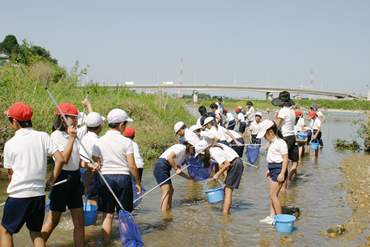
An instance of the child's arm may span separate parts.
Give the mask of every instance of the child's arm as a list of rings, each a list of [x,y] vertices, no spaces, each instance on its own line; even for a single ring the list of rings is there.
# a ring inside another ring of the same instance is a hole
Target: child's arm
[[[313,139],[316,139],[318,135],[321,130],[321,126],[320,126],[317,131],[316,133],[313,137]],[[312,132],[313,134],[313,131]]]
[[[219,124],[221,120],[221,118],[217,113],[215,116],[217,120],[217,124]]]
[[[52,155],[55,161],[54,169],[53,170],[52,174],[50,178],[46,183],[46,187],[47,186],[54,184],[62,169],[65,162],[65,161],[61,152],[58,150]]]
[[[321,116],[323,119],[322,123],[320,124],[323,125],[326,120],[326,118],[323,113]]]
[[[82,104],[83,106],[88,108],[89,113],[92,113],[93,111],[91,105],[91,103],[85,98],[83,102],[82,100]]]
[[[190,177],[183,173],[181,169],[175,164],[174,159],[176,157],[176,153],[175,152],[171,152],[167,157],[167,160],[174,169],[178,175],[182,176],[182,177],[187,179],[190,180]]]
[[[10,168],[9,170],[8,168],[8,176],[9,182],[11,182],[13,173],[15,172]]]
[[[226,130],[226,132],[225,133],[229,135],[238,146],[242,146],[242,144],[238,141],[237,140],[232,134],[230,131]]]
[[[242,119],[238,119],[235,125],[237,125],[241,120]]]
[[[306,143],[308,139],[307,137],[305,138],[307,139],[303,140],[300,139],[296,136],[295,135],[296,142]]]
[[[229,168],[231,164],[226,160],[225,160],[220,168],[222,168],[213,176],[213,180],[218,180],[220,175]]]
[[[75,127],[68,127],[68,132],[69,136],[67,145],[66,147],[61,153],[64,159],[66,165],[69,161],[70,160],[73,148],[74,142],[76,138],[77,134],[77,131]]]
[[[287,170],[289,159],[288,153],[282,155],[283,159],[283,163],[281,173],[279,174],[277,179],[279,183],[283,183],[284,182],[285,174]]]
[[[139,176],[139,173],[135,162],[134,155],[133,153],[126,155],[127,162],[131,173],[135,180],[136,184],[136,192],[137,194],[141,194],[141,189],[142,191],[141,184]]]
[[[281,123],[282,125],[283,118],[278,118],[276,122],[276,125],[280,128]]]
[[[91,181],[91,180],[93,176],[95,171],[94,171],[91,168],[87,169],[85,184],[84,196],[90,193],[90,188],[89,188]],[[97,167],[100,169],[101,165],[101,161],[99,157],[93,156],[92,157],[92,158]],[[97,168],[96,171],[98,170]]]

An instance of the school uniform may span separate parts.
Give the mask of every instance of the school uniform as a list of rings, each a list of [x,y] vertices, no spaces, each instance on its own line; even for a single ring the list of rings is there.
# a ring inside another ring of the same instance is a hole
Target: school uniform
[[[228,122],[228,126],[227,129],[230,130],[234,130],[236,122],[232,113],[230,112],[229,111],[226,115],[226,121]]]
[[[247,127],[249,127],[254,120],[255,118],[255,110],[253,106],[251,106],[248,110],[247,114],[245,115],[246,123],[247,123]]]
[[[73,145],[71,156],[68,163],[64,165],[60,174],[56,180],[56,182],[69,178],[71,180],[53,188],[49,195],[50,203],[50,210],[60,212],[64,212],[67,205],[69,209],[81,208],[83,205],[82,197],[83,193],[83,186],[81,182],[81,174],[79,169],[80,161],[80,146],[76,139]],[[59,148],[59,151],[63,152],[67,145],[69,137],[68,132],[56,130],[51,134],[51,138]]]
[[[268,168],[270,172],[270,177],[274,182],[278,182],[277,178],[281,172],[283,159],[282,155],[287,154],[288,154],[288,148],[287,144],[284,140],[277,137],[275,137],[271,142],[268,151],[267,156]],[[284,182],[288,176],[288,172],[285,172],[285,177]]]
[[[137,143],[133,141],[134,157],[136,165],[138,169],[140,181],[142,180],[142,178],[144,163],[142,157],[140,155],[139,148]]]
[[[87,133],[88,133],[86,125],[85,125],[83,126],[79,128],[78,128],[77,132],[77,136],[81,142],[82,140]]]
[[[185,132],[184,135],[184,141],[188,141],[189,139],[194,138],[199,140],[199,138],[194,132],[187,128],[186,128],[184,132]]]
[[[108,130],[105,135],[100,138],[95,144],[93,148],[93,156],[101,158],[101,172],[107,182],[126,211],[131,212],[133,209],[133,197],[132,182],[126,156],[134,153],[133,144],[132,140],[123,136],[118,130]],[[120,207],[115,200],[111,193],[102,179],[100,181],[98,210],[105,213],[113,213],[120,210]]]
[[[280,126],[281,131],[284,138],[288,146],[289,159],[293,161],[294,162],[298,161],[299,159],[300,158],[293,154],[294,151],[295,143],[296,142],[294,133],[295,119],[296,119],[294,110],[290,107],[284,107],[279,111],[278,116],[278,118],[282,118],[283,120]]]
[[[238,147],[237,145],[232,138],[228,135],[226,135],[227,141],[227,142],[232,145],[230,146],[237,154],[238,152],[239,157],[241,158],[243,155],[244,146]],[[238,132],[231,130],[228,131],[234,136],[236,140],[243,144],[244,144],[244,141],[242,137]]]
[[[243,171],[244,169],[243,163],[239,156],[234,150],[227,146],[222,144],[218,144],[222,147],[222,149],[218,147],[212,147],[209,149],[211,158],[220,165],[221,165],[227,160],[231,164],[227,170],[227,176],[225,181],[225,185],[227,188],[238,189]]]
[[[202,138],[206,141],[207,141],[208,144],[212,144],[214,142],[213,138],[216,137],[217,137],[217,131],[215,127],[213,126],[212,125],[211,129],[210,129],[206,131],[201,131],[201,138]]]
[[[177,166],[181,166],[181,164],[185,156],[186,146],[181,144],[175,144],[169,148],[163,153],[162,154],[155,163],[154,166],[153,170],[153,174],[157,182],[158,185],[170,177],[170,172],[172,168],[171,164],[168,162],[167,157],[173,152],[177,155],[175,156],[174,161]],[[163,184],[172,184],[171,179],[167,181]]]
[[[297,123],[294,128],[295,134],[296,137],[297,135],[298,132],[302,132],[302,125],[304,128],[304,119],[300,117]],[[301,142],[298,142],[297,145],[299,147],[304,146],[305,143]]]
[[[29,231],[37,232],[41,232],[44,219],[45,203],[45,189],[47,166],[47,154],[53,155],[58,149],[58,148],[47,133],[36,131],[31,128],[21,128],[15,132],[15,136],[5,143],[4,148],[4,168],[13,170],[12,179],[8,186],[7,191],[9,196],[4,207],[4,211],[1,225],[11,233],[18,233],[25,222]]]
[[[257,140],[257,135],[260,130],[260,128],[259,123],[258,123],[255,121],[253,121],[250,126],[251,134],[251,144],[261,144],[261,140],[259,137]]]
[[[314,136],[317,132],[322,123],[321,122],[321,121],[317,116],[315,120],[312,120],[312,126],[313,134]],[[318,134],[316,139],[319,140],[321,139],[321,132],[320,130],[319,134]]]
[[[238,115],[238,120],[240,120],[239,125],[239,131],[240,133],[244,133],[246,128],[246,124],[245,119],[243,113],[240,112]]]
[[[86,134],[81,142],[81,143],[84,147],[86,149],[87,153],[86,154],[81,146],[80,152],[81,156],[81,158],[85,161],[90,163],[92,162],[88,159],[84,158],[84,156],[91,159],[92,155],[93,148],[94,144],[100,139],[96,133],[90,131]],[[99,187],[99,182],[100,178],[99,173],[95,172],[91,180],[90,184],[90,188],[89,199],[93,199],[98,197]],[[84,186],[85,186],[87,170],[89,168],[86,168],[80,167],[81,177],[81,181]]]
[[[223,115],[220,110],[217,110],[214,112],[216,116],[217,114],[221,119],[218,125],[222,126],[223,122]]]

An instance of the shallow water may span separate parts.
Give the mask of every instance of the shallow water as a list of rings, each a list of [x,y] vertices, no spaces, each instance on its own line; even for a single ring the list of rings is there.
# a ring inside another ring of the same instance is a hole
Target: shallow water
[[[349,241],[342,237],[332,238],[321,236],[319,232],[325,232],[329,227],[346,222],[352,214],[352,210],[343,200],[348,194],[335,185],[341,181],[340,163],[345,155],[354,154],[363,155],[363,151],[357,152],[335,150],[331,143],[334,138],[342,138],[353,139],[349,136],[355,134],[350,121],[365,117],[363,115],[343,113],[324,113],[327,117],[327,121],[322,128],[325,147],[320,150],[319,158],[315,158],[313,154],[304,158],[298,168],[298,178],[288,184],[288,192],[280,192],[280,198],[283,205],[299,207],[302,214],[295,222],[293,234],[285,234],[276,232],[275,228],[259,221],[269,215],[269,209],[270,201],[268,191],[268,181],[265,176],[267,170],[266,151],[261,151],[257,164],[261,169],[250,167],[245,168],[239,189],[234,191],[230,215],[225,216],[221,213],[222,203],[209,204],[203,191],[203,182],[190,182],[178,176],[172,180],[175,191],[173,199],[173,209],[164,215],[160,212],[161,189],[157,189],[144,198],[138,208],[133,213],[146,246],[283,246],[278,240],[285,235],[291,235],[294,241],[286,246],[353,246],[366,242],[364,236],[370,235],[370,231],[366,229],[363,234],[355,236],[355,240]],[[48,246],[73,246],[73,225],[68,211],[63,214],[61,223],[54,232],[48,242]],[[99,217],[98,226],[86,227],[86,234],[87,246],[100,246],[102,242],[100,227],[101,220]],[[157,185],[151,170],[152,164],[147,164],[143,176],[143,185],[147,190]],[[23,227],[20,233],[15,236],[15,246],[32,246],[27,229]],[[2,173],[0,183],[0,203],[6,200],[6,189],[8,182]],[[120,246],[118,227],[116,220],[112,237],[113,242],[106,246]],[[188,108],[197,115],[196,108]],[[274,117],[264,115],[264,119]],[[4,209],[0,208],[0,215]]]

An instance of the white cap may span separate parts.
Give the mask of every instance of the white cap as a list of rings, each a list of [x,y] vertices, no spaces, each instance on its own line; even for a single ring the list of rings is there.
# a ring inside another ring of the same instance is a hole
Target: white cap
[[[100,115],[100,114],[96,112],[93,112],[89,114],[88,115],[85,119],[85,123],[87,127],[97,127],[101,125],[105,119],[105,118]]]
[[[82,119],[83,117],[85,121],[86,117],[86,114],[82,113],[84,112],[79,112],[78,110],[78,126],[81,126],[83,124]]]
[[[256,112],[255,115],[257,115],[261,117],[262,119],[262,113],[260,112]]]
[[[107,117],[108,121],[108,123],[119,123],[127,121],[131,122],[134,121],[130,118],[129,118],[127,114],[124,110],[120,109],[114,109],[110,111]]]
[[[208,148],[208,143],[204,140],[202,140],[198,142],[195,147],[195,157],[199,155],[202,152]]]
[[[203,128],[201,126],[197,125],[193,125],[189,128],[192,132],[193,131]]]
[[[204,125],[205,125],[210,122],[214,120],[214,118],[212,117],[207,117],[204,121]]]
[[[256,138],[259,139],[261,139],[265,134],[268,129],[274,125],[274,122],[271,120],[265,120],[259,124],[260,128],[259,132],[258,133]]]
[[[174,127],[175,134],[177,134],[177,133],[184,124],[184,123],[180,121],[181,122],[177,122]]]
[[[198,137],[192,136],[186,140],[188,142],[193,146],[195,147],[196,145],[200,140]]]

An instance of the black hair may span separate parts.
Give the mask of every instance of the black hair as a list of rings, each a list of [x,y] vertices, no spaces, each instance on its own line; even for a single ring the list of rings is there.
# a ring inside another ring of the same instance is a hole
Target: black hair
[[[130,137],[126,136],[125,137],[130,139],[133,140],[135,136],[136,135],[132,136],[128,136]]]
[[[188,153],[189,155],[191,147],[194,147],[192,144],[187,141],[186,141],[181,144],[185,145],[186,149],[186,153]]]
[[[25,128],[32,127],[32,122],[31,120],[23,121],[16,120],[19,124],[21,128]],[[11,124],[13,122],[13,118],[9,116],[8,118]]]
[[[211,162],[210,151],[209,151],[211,147],[217,147],[222,149],[223,151],[223,147],[220,145],[216,143],[213,144],[206,148],[204,152],[205,152],[205,154],[203,160],[204,167],[207,168],[209,167]]]
[[[186,129],[186,125],[184,125],[186,124],[182,125],[183,126],[179,128],[181,129]]]
[[[107,125],[111,128],[113,128],[113,129],[118,127],[121,122],[117,123],[110,123]],[[123,124],[126,125],[127,123],[127,121],[124,121]]]
[[[100,125],[96,127],[88,127],[86,126],[88,131],[94,131],[98,129],[99,129]]]
[[[56,130],[62,131],[66,131],[67,130],[67,126],[64,121],[61,120],[62,116],[57,114],[55,116],[54,122],[52,128],[52,132],[54,132]],[[67,118],[67,115],[66,116]]]
[[[283,106],[284,107],[290,107],[291,105],[287,102],[285,102]]]
[[[205,106],[201,106],[198,108],[198,112],[199,112],[202,117],[203,115],[203,114],[207,113],[207,110]]]
[[[201,132],[201,128],[194,130],[193,133],[194,131],[200,133]]]
[[[250,101],[249,101],[245,104],[248,106],[253,106],[253,103]]]
[[[218,108],[216,104],[214,103],[213,102],[210,106],[211,109],[215,109],[216,108],[217,109]]]
[[[280,129],[276,124],[274,121],[273,124],[269,129],[267,129],[266,133],[270,131],[271,130],[273,131],[275,135],[276,135],[281,139],[283,139],[283,136]]]
[[[300,118],[299,115],[298,118],[297,116],[295,120],[297,123]]]

